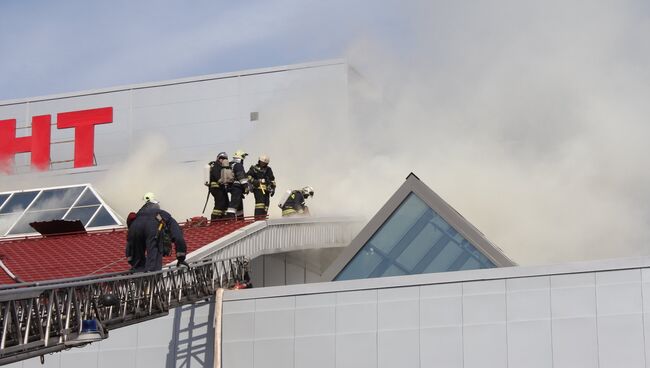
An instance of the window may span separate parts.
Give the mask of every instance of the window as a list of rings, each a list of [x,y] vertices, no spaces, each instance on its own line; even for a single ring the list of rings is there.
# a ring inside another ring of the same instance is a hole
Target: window
[[[80,220],[86,228],[121,225],[112,212],[89,185],[77,185],[68,187],[48,188],[36,190],[0,193],[0,236],[32,234],[36,232],[29,223],[62,219],[69,220]]]
[[[491,268],[496,266],[492,262],[414,193],[411,193],[372,236],[334,279],[343,280],[451,271],[471,269]]]

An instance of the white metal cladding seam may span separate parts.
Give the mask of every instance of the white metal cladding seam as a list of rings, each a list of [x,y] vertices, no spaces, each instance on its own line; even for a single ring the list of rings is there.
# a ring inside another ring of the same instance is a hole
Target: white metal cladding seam
[[[356,234],[362,223],[357,221],[348,221],[344,222],[327,222],[270,224],[260,230],[232,242],[209,254],[203,256],[221,259],[231,257],[235,255],[253,258],[262,254],[278,251],[287,251],[301,249],[327,247],[344,246],[348,244]]]

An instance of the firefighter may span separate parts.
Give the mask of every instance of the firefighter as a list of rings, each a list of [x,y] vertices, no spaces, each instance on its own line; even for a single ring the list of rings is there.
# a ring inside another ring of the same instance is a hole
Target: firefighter
[[[186,252],[186,245],[182,230],[174,218],[166,211],[162,210],[153,193],[149,192],[143,196],[145,203],[140,209],[128,229],[126,252],[127,259],[134,272],[148,272],[161,270],[163,257],[166,251],[165,242],[175,243],[177,266],[188,266],[185,262]]]
[[[247,173],[250,184],[251,182],[252,189],[255,199],[255,207],[254,216],[266,217],[268,213],[270,198],[274,195],[276,186],[275,179],[272,169],[268,165],[270,161],[269,157],[265,155],[260,155],[257,165],[252,165]]]
[[[209,180],[208,186],[211,194],[214,200],[214,207],[211,216],[211,221],[223,218],[224,217],[229,203],[228,194],[228,189],[233,183],[233,179],[232,170],[229,162],[227,152],[220,152],[217,156],[216,161],[210,163]]]
[[[243,198],[249,191],[249,187],[248,178],[244,166],[244,159],[249,154],[241,150],[237,150],[233,155],[233,160],[230,162],[235,180],[230,188],[230,202],[226,213],[226,217],[231,218],[243,219],[244,215],[243,206]]]
[[[289,193],[287,198],[284,202],[281,207],[282,211],[282,216],[288,216],[309,215],[309,210],[305,203],[306,198],[313,197],[314,191],[311,186],[307,186],[299,190],[294,190]]]

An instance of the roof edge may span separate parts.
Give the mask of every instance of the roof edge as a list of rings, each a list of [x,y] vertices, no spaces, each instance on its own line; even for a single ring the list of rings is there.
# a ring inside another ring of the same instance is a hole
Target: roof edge
[[[88,95],[92,95],[158,87],[177,84],[182,84],[198,82],[209,80],[230,78],[287,71],[305,69],[342,64],[347,64],[346,58],[336,58],[309,62],[243,70],[230,72],[210,74],[190,77],[172,79],[154,82],[148,82],[86,90],[23,98],[4,100],[0,100],[0,107],[5,106],[46,101],[76,97]]]
[[[275,286],[260,288],[233,290],[226,290],[224,294],[224,301],[246,300],[292,296],[380,289],[406,287],[414,287],[438,284],[446,284],[464,282],[476,282],[492,280],[504,280],[531,277],[549,277],[573,274],[580,274],[596,272],[613,272],[626,270],[650,268],[650,257],[645,257],[622,258],[582,261],[558,264],[523,266],[432,273],[386,277],[303,284]]]

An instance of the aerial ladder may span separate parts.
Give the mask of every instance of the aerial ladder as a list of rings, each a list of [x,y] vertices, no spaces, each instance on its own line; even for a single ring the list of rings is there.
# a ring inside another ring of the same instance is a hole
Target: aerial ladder
[[[171,309],[184,305],[211,298],[219,288],[239,287],[247,281],[249,263],[245,256],[222,260],[208,259],[191,263],[186,267],[169,266],[158,272],[135,273],[125,272],[40,282],[7,285],[0,287],[0,326],[2,333],[0,340],[0,365],[6,364],[38,356],[43,360],[46,354],[84,345],[107,338],[110,330],[167,315]]]

